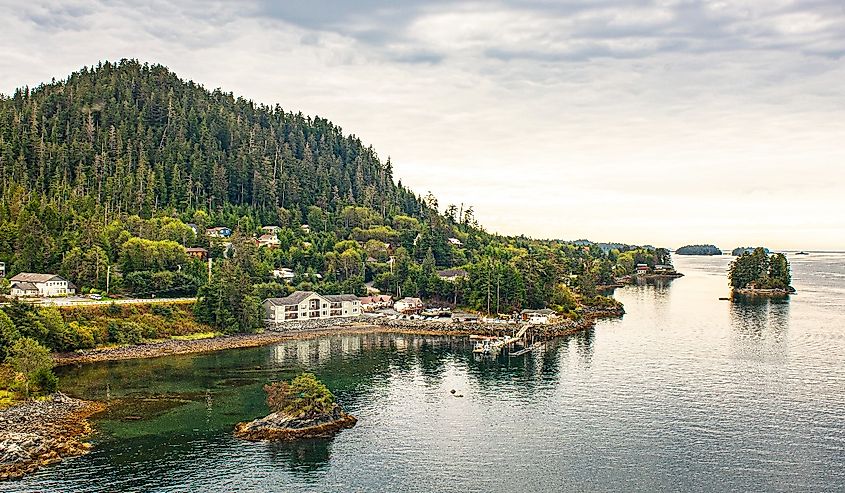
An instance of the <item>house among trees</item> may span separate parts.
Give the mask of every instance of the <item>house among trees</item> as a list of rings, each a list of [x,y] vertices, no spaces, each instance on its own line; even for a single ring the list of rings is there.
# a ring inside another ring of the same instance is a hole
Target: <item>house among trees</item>
[[[463,242],[461,242],[458,238],[450,237],[448,240],[450,244],[455,246],[459,247],[463,246]]]
[[[291,268],[284,268],[275,269],[271,272],[274,278],[282,280],[289,283],[293,281],[296,276],[295,272]]]
[[[454,282],[460,278],[465,278],[469,275],[467,271],[462,269],[445,269],[437,272],[437,276],[442,280],[449,282]]]
[[[278,248],[281,243],[277,236],[274,234],[263,234],[257,240],[259,247]]]
[[[57,275],[51,274],[25,273],[20,273],[10,279],[11,284],[10,289],[10,293],[12,297],[49,297],[73,295],[76,291],[76,287],[68,281]]]
[[[307,234],[311,232],[311,229],[309,225],[307,224],[302,224],[301,226],[301,230],[305,233]]]
[[[185,252],[188,256],[202,260],[206,260],[208,256],[208,252],[205,248],[197,247],[190,248],[185,248]]]
[[[371,312],[379,309],[390,308],[393,304],[393,297],[389,295],[374,295],[370,296],[358,298],[361,303],[361,307],[364,312]]]
[[[230,228],[226,227],[214,227],[206,229],[206,235],[213,238],[227,238],[231,236],[232,232]]]
[[[321,295],[312,291],[297,291],[286,297],[282,298],[268,298],[262,303],[265,321],[274,322],[313,320],[360,316],[361,312],[361,304],[357,296],[350,294],[328,295]]]
[[[420,298],[410,297],[406,297],[394,303],[394,308],[397,312],[405,314],[409,314],[418,313],[424,308],[424,304]]]
[[[261,230],[265,234],[276,236],[278,235],[282,228],[278,226],[274,225],[269,225],[267,226],[262,226]]]
[[[645,275],[649,273],[650,269],[647,264],[643,264],[641,263],[636,265],[636,274],[639,275]]]

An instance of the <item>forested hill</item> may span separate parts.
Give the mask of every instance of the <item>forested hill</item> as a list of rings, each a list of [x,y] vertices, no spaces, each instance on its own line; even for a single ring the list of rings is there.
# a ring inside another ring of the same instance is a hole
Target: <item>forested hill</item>
[[[615,305],[597,293],[597,286],[612,284],[642,262],[651,266],[670,262],[667,251],[650,247],[545,241],[489,234],[477,225],[471,206],[440,206],[431,194],[421,198],[394,181],[390,161],[381,161],[374,150],[327,121],[260,105],[180,79],[164,67],[129,60],[78,71],[65,80],[18,91],[0,101],[0,262],[6,262],[7,278],[20,272],[59,273],[85,293],[101,291],[128,296],[197,296],[200,319],[228,331],[255,328],[261,298],[286,295],[296,289],[365,294],[370,286],[397,296],[415,296],[492,313],[547,307],[577,318],[583,307]],[[0,278],[0,296],[10,294],[9,280]],[[221,238],[213,227],[231,228],[231,238]],[[211,276],[205,256],[213,260]]]
[[[370,207],[386,215],[398,213],[419,214],[420,204],[415,195],[393,181],[390,161],[382,162],[373,150],[325,119],[286,112],[282,108],[262,106],[219,90],[209,91],[191,81],[184,81],[163,66],[142,64],[130,60],[81,69],[65,80],[18,91],[0,102],[0,174],[3,198],[16,193],[17,187],[48,200],[87,197],[106,211],[130,212],[146,218],[165,208],[223,210],[233,206],[251,206],[265,223],[279,223],[279,214],[305,215],[310,205],[332,212],[352,203]]]

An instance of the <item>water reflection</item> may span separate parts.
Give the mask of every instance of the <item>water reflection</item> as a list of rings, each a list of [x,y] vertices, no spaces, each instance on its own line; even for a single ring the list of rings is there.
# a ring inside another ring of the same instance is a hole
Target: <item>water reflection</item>
[[[788,300],[780,300],[756,297],[746,297],[744,298],[734,298],[729,306],[732,327],[740,334],[748,337],[761,339],[765,338],[782,339],[789,326],[789,315],[790,305]]]
[[[314,472],[326,469],[330,457],[332,438],[324,438],[320,439],[311,439],[288,443],[280,442],[261,443],[260,445],[266,447],[274,463],[281,465],[302,478],[308,479],[312,477]]]

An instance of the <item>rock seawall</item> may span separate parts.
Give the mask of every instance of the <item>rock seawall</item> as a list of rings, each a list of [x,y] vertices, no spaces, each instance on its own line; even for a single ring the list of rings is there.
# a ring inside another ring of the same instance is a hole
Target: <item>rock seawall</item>
[[[101,403],[89,402],[71,398],[61,393],[56,393],[44,400],[27,402],[10,407],[0,412],[0,480],[18,478],[43,466],[58,462],[65,458],[76,456],[86,453],[91,445],[80,440],[93,431],[86,418],[104,409]]]

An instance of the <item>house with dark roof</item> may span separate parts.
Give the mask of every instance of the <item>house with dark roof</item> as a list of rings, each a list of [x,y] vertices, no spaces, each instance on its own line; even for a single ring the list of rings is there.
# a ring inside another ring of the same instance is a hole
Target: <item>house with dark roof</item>
[[[57,275],[51,274],[27,273],[20,273],[10,279],[11,285],[10,293],[12,297],[48,297],[74,295],[76,291],[76,287],[68,281]]]
[[[297,291],[283,298],[268,298],[262,303],[265,321],[275,322],[298,321],[349,317],[361,316],[361,303],[357,296],[351,294],[329,295],[324,295],[311,291]]]

